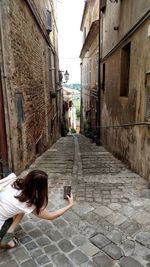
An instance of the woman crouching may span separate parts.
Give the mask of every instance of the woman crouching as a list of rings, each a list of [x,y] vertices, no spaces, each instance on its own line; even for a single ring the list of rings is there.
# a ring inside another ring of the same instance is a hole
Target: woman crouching
[[[48,203],[48,175],[44,171],[38,170],[33,170],[27,174],[24,178],[19,178],[15,180],[12,184],[6,186],[4,190],[0,192],[0,237],[1,239],[0,244],[0,248],[12,248],[16,246],[18,242],[14,234],[14,231],[22,219],[25,214],[33,213],[37,217],[48,220],[52,220],[64,214],[67,210],[71,208],[73,204],[73,196],[67,196],[68,200],[68,205],[54,212],[50,212],[45,209]]]

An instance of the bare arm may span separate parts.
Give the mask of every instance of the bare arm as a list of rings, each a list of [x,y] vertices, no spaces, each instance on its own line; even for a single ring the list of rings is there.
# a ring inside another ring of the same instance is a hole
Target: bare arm
[[[68,195],[68,200],[69,204],[66,206],[65,207],[53,212],[50,212],[45,209],[40,211],[40,212],[41,213],[37,214],[35,209],[32,213],[38,217],[44,219],[48,220],[52,220],[62,215],[69,209],[73,206],[73,198],[72,194],[70,198]]]

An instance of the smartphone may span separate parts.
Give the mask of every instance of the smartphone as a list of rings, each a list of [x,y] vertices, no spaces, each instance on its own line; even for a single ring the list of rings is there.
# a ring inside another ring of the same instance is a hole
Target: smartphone
[[[64,199],[67,199],[67,194],[70,198],[71,194],[71,186],[64,186]]]

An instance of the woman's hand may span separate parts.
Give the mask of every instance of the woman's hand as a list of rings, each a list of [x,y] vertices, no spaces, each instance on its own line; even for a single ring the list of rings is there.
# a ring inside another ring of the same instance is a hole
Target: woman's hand
[[[71,196],[68,196],[67,194],[68,203],[69,201],[69,206],[72,207],[73,205],[73,196],[71,192]]]
[[[40,211],[40,212],[41,213],[37,214],[35,209],[32,213],[40,218],[50,220],[52,220],[62,215],[73,206],[73,198],[72,193],[70,197],[68,196],[67,196],[69,204],[66,206],[56,211],[50,212],[45,209]]]

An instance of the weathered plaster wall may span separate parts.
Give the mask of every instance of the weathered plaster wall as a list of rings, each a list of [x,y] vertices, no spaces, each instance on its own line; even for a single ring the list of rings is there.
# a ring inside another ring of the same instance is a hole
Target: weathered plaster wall
[[[106,56],[108,53],[123,37],[138,21],[146,12],[150,7],[150,0],[119,0],[118,3],[114,3],[114,4],[109,1],[107,1],[106,12],[102,15],[101,19],[101,23],[103,28],[103,43],[106,45],[103,45],[102,57]],[[114,30],[114,27],[119,27],[119,30]]]
[[[123,124],[147,121],[146,114],[146,90],[145,82],[146,72],[150,71],[150,38],[147,34],[147,30],[150,23],[150,19],[149,19],[130,37],[127,41],[131,41],[131,56],[130,67],[129,90],[129,97],[120,97],[120,76],[121,48],[117,50],[105,61],[106,67],[106,88],[104,94],[104,101],[102,109],[102,125],[119,125]],[[142,125],[138,126],[134,126],[119,128],[102,128],[102,139],[107,148],[127,162],[133,170],[139,173],[149,180],[150,178],[150,167],[149,163],[150,157],[150,130],[147,126]]]

